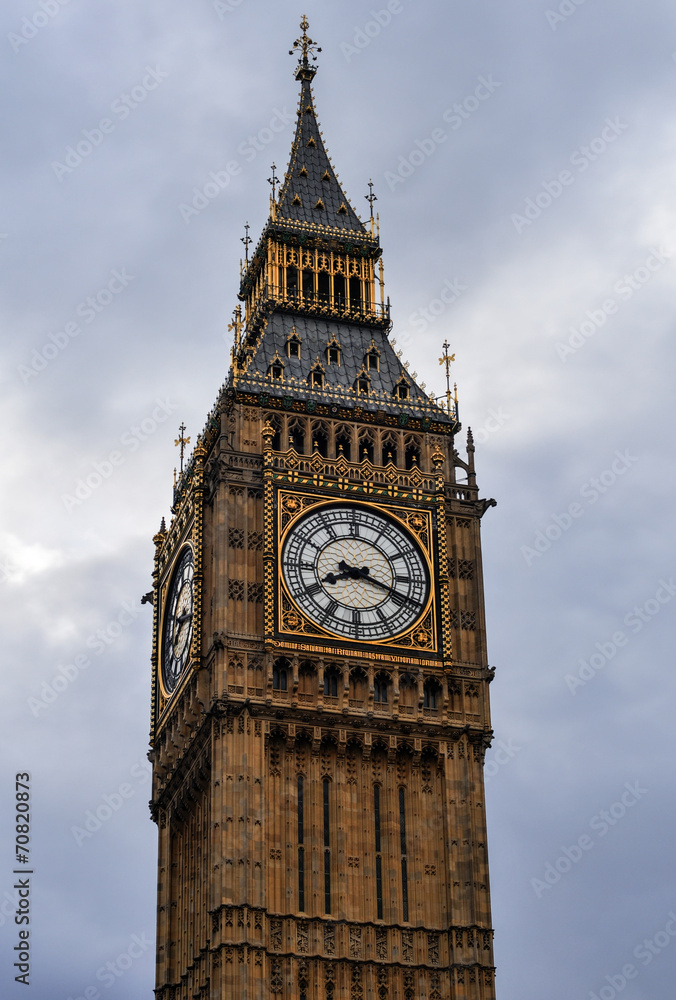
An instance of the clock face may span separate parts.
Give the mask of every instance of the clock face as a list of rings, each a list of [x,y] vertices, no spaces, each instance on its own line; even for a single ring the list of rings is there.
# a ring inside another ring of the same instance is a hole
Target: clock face
[[[193,632],[192,614],[193,610],[193,577],[194,569],[193,554],[191,548],[186,548],[177,563],[168,593],[162,644],[162,679],[164,688],[167,694],[172,694],[187,663]]]
[[[337,635],[360,641],[377,641],[395,636],[412,626],[426,609],[430,590],[428,569],[422,552],[413,537],[397,522],[368,506],[337,504],[310,511],[291,528],[283,545],[281,562],[283,579],[293,601],[314,623]]]

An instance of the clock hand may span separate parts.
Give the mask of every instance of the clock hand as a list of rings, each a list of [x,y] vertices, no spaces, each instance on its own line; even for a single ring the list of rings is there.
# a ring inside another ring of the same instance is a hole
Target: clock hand
[[[339,567],[341,573],[337,576],[331,573],[323,579],[328,582],[333,583],[340,579],[348,578],[355,579],[364,579],[369,581],[375,585],[389,591],[393,590],[393,588],[379,581],[371,576],[369,567],[351,567],[344,560],[340,560]]]
[[[421,602],[410,597],[403,595],[392,586],[383,583],[370,575],[370,571],[368,567],[351,567],[342,559],[339,564],[340,574],[329,573],[324,577],[322,582],[327,582],[334,584],[339,580],[348,578],[357,579],[363,579],[380,588],[385,590],[389,593],[399,596],[403,600],[420,605]]]
[[[322,580],[322,582],[328,582],[334,584],[339,580],[350,578],[355,579],[361,578],[369,573],[368,568],[359,569],[351,567],[343,560],[339,564],[340,573],[336,574],[329,572]]]
[[[403,600],[409,601],[415,604],[420,604],[421,602],[410,597],[403,595],[393,586],[385,584],[370,575],[369,568],[365,566],[362,570],[354,569],[350,572],[350,576],[364,579],[376,586],[387,591],[392,594],[398,596]]]
[[[344,577],[349,577],[353,579],[365,578],[369,576],[369,567],[358,568],[356,567],[350,567],[343,559],[339,564],[339,569],[341,570]]]
[[[183,632],[183,625],[185,621],[192,618],[192,612],[188,612],[176,619],[174,632],[172,638],[172,644],[175,648]]]

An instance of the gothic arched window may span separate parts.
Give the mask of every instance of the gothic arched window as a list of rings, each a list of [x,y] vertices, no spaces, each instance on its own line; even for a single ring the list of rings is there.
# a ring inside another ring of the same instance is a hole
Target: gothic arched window
[[[388,676],[384,674],[378,674],[374,681],[374,702],[378,704],[387,704],[389,699],[388,694],[390,681]]]
[[[288,675],[289,661],[285,658],[279,658],[273,662],[273,690],[286,692],[288,688]]]

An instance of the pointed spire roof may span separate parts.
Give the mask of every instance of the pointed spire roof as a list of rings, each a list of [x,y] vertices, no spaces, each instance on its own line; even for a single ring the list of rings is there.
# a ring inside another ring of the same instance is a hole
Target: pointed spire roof
[[[314,44],[307,34],[308,22],[304,16],[300,24],[304,35],[294,43],[294,49],[302,50],[295,78],[301,82],[297,125],[288,167],[276,205],[276,219],[285,221],[318,225],[353,232],[362,239],[369,234],[352,207],[339,182],[324,145],[314,105],[311,83],[316,71],[309,59],[316,60]]]
[[[363,225],[344,193],[324,145],[315,110],[311,86],[316,70],[315,43],[307,36],[308,21],[304,16],[301,22],[302,35],[292,47],[300,52],[295,77],[300,83],[297,125],[287,170],[280,188],[273,163],[271,211],[255,250],[242,269],[239,297],[247,305],[243,331],[239,312],[232,327],[236,335],[228,391],[250,403],[251,399],[319,415],[336,414],[347,420],[351,411],[374,414],[387,425],[427,429],[457,423],[456,417],[427,395],[387,337],[391,326],[389,300],[385,301],[380,248],[378,225],[373,216],[373,184],[369,182],[370,219]],[[338,358],[332,357],[331,345],[339,346]],[[372,366],[370,356],[376,353],[378,362]],[[330,249],[333,262],[327,267]]]

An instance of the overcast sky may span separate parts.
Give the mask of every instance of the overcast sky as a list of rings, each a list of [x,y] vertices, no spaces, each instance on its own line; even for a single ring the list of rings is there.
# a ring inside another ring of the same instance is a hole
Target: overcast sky
[[[312,36],[322,48],[314,92],[327,147],[353,206],[365,216],[368,178],[373,178],[397,345],[432,393],[446,388],[437,361],[445,337],[452,347],[463,425],[473,427],[481,495],[498,500],[482,521],[495,743],[487,758],[489,838],[498,1000],[661,1000],[674,994],[676,888],[673,879],[675,753],[673,624],[676,601],[673,504],[676,74],[676,9],[670,0],[391,1],[387,21],[385,1],[305,2]],[[138,602],[151,585],[153,534],[169,511],[178,425],[184,420],[194,441],[226,375],[244,222],[256,240],[268,213],[270,163],[282,174],[290,152],[297,93],[290,50],[303,9],[285,0],[69,0],[10,0],[0,11],[3,158],[0,224],[2,354],[0,364],[4,482],[0,513],[0,611],[2,615],[0,930],[2,996],[76,1000],[90,986],[112,1000],[146,1000],[153,988],[156,834],[147,810],[151,610]],[[24,770],[33,776],[32,991],[13,982],[13,781]],[[98,829],[85,831],[85,820],[107,801],[118,806]]]

